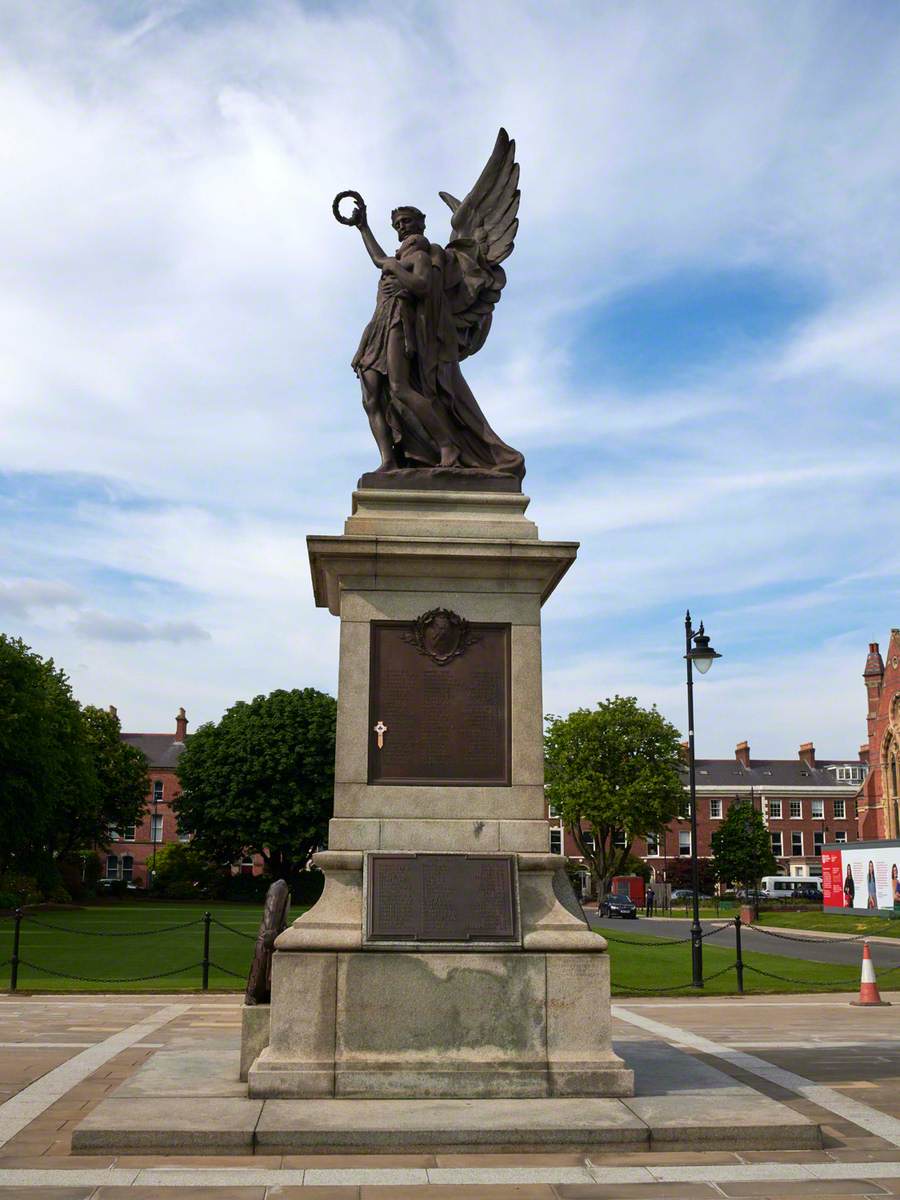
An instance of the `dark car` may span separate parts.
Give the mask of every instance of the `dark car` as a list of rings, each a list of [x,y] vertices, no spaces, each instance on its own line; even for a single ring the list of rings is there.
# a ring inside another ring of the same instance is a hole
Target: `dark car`
[[[600,915],[610,917],[637,919],[637,908],[633,901],[627,895],[611,894],[605,897],[600,907]]]
[[[799,884],[795,889],[794,894],[796,898],[814,902],[822,902],[824,898],[823,893],[815,882]]]

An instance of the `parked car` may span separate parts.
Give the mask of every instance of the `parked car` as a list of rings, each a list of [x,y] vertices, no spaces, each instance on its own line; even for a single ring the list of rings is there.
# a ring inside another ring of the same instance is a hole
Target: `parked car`
[[[693,893],[692,889],[686,888],[672,890],[671,897],[672,902],[690,902],[693,897]],[[701,892],[699,895],[699,901],[708,901],[713,898],[707,894]]]
[[[802,900],[821,903],[824,900],[823,893],[816,882],[812,881],[799,885],[794,892],[794,897]]]
[[[637,919],[637,906],[627,895],[619,894],[608,894],[601,903],[600,910],[601,916]]]

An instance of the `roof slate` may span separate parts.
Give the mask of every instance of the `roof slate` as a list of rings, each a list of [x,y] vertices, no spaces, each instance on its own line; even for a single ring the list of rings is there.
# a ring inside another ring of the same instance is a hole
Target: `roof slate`
[[[172,734],[132,733],[122,733],[121,737],[123,741],[141,750],[148,758],[151,769],[174,771],[179,757],[185,747],[183,743],[174,740]]]
[[[807,787],[811,788],[845,786],[849,789],[856,789],[859,781],[838,781],[835,772],[827,767],[857,767],[861,765],[858,759],[842,760],[818,760],[816,768],[810,768],[798,759],[782,760],[751,759],[752,767],[746,768],[733,759],[697,759],[697,783],[704,786],[773,788],[778,787]]]

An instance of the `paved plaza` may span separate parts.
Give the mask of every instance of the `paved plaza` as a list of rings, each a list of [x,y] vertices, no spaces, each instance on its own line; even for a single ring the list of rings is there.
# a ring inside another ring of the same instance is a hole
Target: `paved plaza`
[[[72,1155],[71,1132],[99,1102],[124,1086],[156,1050],[199,1040],[224,1047],[237,1044],[240,1004],[239,996],[152,996],[6,997],[0,1000],[0,1195],[35,1200],[140,1200],[146,1197],[198,1200],[375,1200],[480,1197],[490,1200],[607,1200],[614,1197],[739,1197],[900,1195],[900,993],[891,1008],[864,1010],[848,1006],[849,995],[625,1000],[614,1005],[616,1049],[656,1038],[766,1097],[777,1099],[821,1124],[826,1139],[822,1150],[788,1151],[617,1150],[602,1147],[579,1153],[431,1154],[352,1155],[267,1154],[225,1156]]]

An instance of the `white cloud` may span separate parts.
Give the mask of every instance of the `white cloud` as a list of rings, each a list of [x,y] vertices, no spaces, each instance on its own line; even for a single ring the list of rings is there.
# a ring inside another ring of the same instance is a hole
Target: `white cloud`
[[[80,599],[77,589],[66,583],[52,580],[19,579],[10,581],[0,581],[0,613],[7,617],[26,618],[36,610],[51,609],[76,606]]]
[[[73,623],[74,630],[81,636],[89,640],[97,640],[118,643],[133,643],[159,641],[175,643],[210,640],[210,634],[192,621],[167,621],[156,623],[148,623],[95,611],[86,611],[78,616]]]
[[[501,122],[518,140],[523,192],[521,232],[488,345],[466,372],[499,434],[526,451],[534,515],[545,536],[582,539],[580,560],[549,606],[548,680],[565,679],[559,630],[583,647],[602,638],[585,620],[643,619],[631,634],[645,648],[661,638],[659,609],[709,597],[729,638],[748,638],[770,588],[807,594],[883,560],[884,518],[898,498],[889,432],[896,420],[898,243],[895,234],[900,142],[884,136],[900,115],[900,38],[892,22],[860,19],[830,5],[519,4],[305,6],[273,0],[236,6],[50,1],[4,6],[0,77],[4,187],[0,197],[0,359],[0,472],[35,472],[68,485],[72,502],[15,501],[2,509],[5,569],[74,589],[67,604],[7,590],[0,600],[37,647],[69,664],[85,699],[117,703],[131,726],[156,727],[160,708],[214,716],[237,696],[299,681],[334,687],[336,622],[312,608],[304,535],[340,529],[355,479],[375,458],[349,362],[371,307],[376,279],[353,231],[336,226],[329,205],[338,189],[361,189],[378,232],[397,201],[422,205],[436,240],[449,228],[437,189],[461,193],[473,182]],[[824,309],[771,347],[667,387],[616,387],[584,373],[586,313],[626,291],[684,270],[718,272],[748,267],[812,282]],[[894,575],[885,575],[866,608],[842,611],[843,591],[811,607],[819,624],[792,626],[820,652],[837,627],[896,623]],[[81,670],[88,613],[104,614],[106,632]],[[212,640],[143,639],[166,628],[208,631]],[[93,483],[81,502],[74,471]]]

